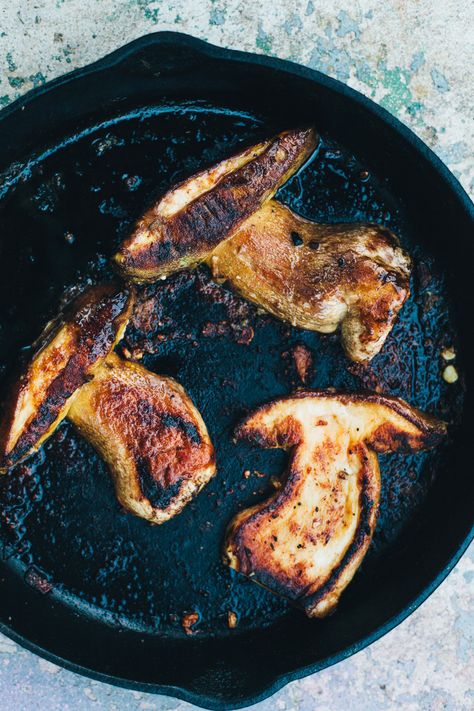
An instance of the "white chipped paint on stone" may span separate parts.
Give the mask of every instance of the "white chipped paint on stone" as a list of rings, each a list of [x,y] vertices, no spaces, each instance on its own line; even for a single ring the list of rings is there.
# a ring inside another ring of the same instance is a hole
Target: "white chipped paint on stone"
[[[50,674],[56,674],[60,672],[62,668],[55,664],[45,659],[39,658],[38,661],[38,666],[41,671]]]
[[[97,698],[92,689],[93,688],[87,687],[83,689],[84,694],[87,698],[93,702],[97,702]]]
[[[12,641],[0,634],[0,655],[5,654],[15,654],[18,650],[17,645]]]

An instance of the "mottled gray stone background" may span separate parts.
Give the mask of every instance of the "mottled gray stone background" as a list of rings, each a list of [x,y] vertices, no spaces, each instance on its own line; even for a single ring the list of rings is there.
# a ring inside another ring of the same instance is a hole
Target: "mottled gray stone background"
[[[470,0],[263,0],[179,0],[0,0],[0,107],[53,77],[95,60],[128,41],[155,30],[172,29],[186,32],[220,45],[289,58],[334,76],[374,99],[405,122],[445,161],[467,190],[474,194],[474,3]],[[424,710],[429,711],[474,709],[474,547],[470,549],[451,575],[423,606],[395,630],[363,652],[331,669],[294,683],[255,708],[261,711],[285,710],[318,711]],[[74,675],[34,656],[0,635],[0,709],[20,711],[99,711],[191,709],[190,705],[167,698],[121,690]]]

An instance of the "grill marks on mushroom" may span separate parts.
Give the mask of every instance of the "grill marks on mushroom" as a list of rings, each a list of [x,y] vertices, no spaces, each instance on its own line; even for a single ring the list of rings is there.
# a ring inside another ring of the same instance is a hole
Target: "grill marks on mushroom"
[[[215,474],[214,450],[202,417],[183,388],[173,379],[152,373],[137,363],[122,360],[115,354],[111,354],[95,375],[93,380],[81,388],[68,413],[68,417],[108,465],[113,478],[118,499],[124,508],[153,523],[162,523],[180,512],[185,506]]]
[[[120,358],[111,351],[123,335],[132,312],[133,296],[129,288],[110,284],[90,288],[64,310],[44,331],[28,367],[13,388],[8,399],[0,430],[0,466],[6,471],[39,448],[65,417],[72,421],[108,464],[114,479],[118,499],[127,510],[154,523],[162,523],[178,513],[193,498],[215,473],[214,450],[202,418],[183,388],[171,378],[155,375],[139,365]]]
[[[132,311],[133,295],[128,287],[105,284],[88,289],[62,311],[56,320],[48,324],[35,345],[31,359],[20,378],[12,387],[5,403],[0,428],[0,471],[4,471],[21,461],[39,448],[64,418],[79,388],[92,377],[96,369],[122,337]]]
[[[225,539],[224,559],[230,566],[303,608],[310,617],[323,617],[334,609],[342,592],[351,580],[363,559],[372,538],[376,522],[380,493],[380,475],[376,452],[419,451],[437,445],[446,433],[445,424],[422,413],[399,399],[375,395],[346,395],[323,391],[302,391],[264,406],[248,417],[237,430],[236,437],[269,448],[287,448],[291,450],[289,466],[283,486],[269,499],[239,513],[230,524]]]
[[[122,245],[114,260],[120,271],[133,281],[152,281],[181,269],[206,261],[216,278],[227,281],[241,294],[278,318],[298,327],[328,333],[340,327],[342,342],[348,357],[357,362],[367,362],[379,352],[409,294],[411,259],[401,248],[396,237],[387,229],[378,225],[364,223],[318,224],[301,218],[271,198],[279,187],[297,170],[315,148],[319,140],[313,129],[285,131],[194,176],[172,189],[139,220],[132,234]]]
[[[121,273],[136,281],[152,281],[178,270],[190,267],[202,261],[219,242],[230,235],[286,182],[308,158],[317,146],[319,139],[312,128],[285,131],[272,138],[251,147],[190,178],[173,188],[144,214],[137,223],[130,237],[124,241],[114,260]]]

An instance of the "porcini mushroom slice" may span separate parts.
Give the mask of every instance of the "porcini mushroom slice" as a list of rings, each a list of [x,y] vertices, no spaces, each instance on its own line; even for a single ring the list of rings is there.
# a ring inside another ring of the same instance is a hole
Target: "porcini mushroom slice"
[[[111,354],[97,372],[94,379],[83,387],[68,412],[68,419],[74,423],[80,432],[94,447],[109,467],[119,501],[125,509],[153,523],[160,524],[178,514],[212,477],[215,472],[214,450],[202,417],[183,388],[171,378],[154,374],[137,363],[122,360],[115,354]]]
[[[356,223],[319,224],[302,218],[273,199],[248,219],[233,236],[219,244],[207,258],[215,276],[230,283],[234,289],[278,318],[298,327],[330,334],[340,326],[343,346],[350,359],[361,362],[368,361],[379,352],[410,292],[409,284],[411,260],[401,248],[396,237],[387,229],[375,224]]]
[[[267,500],[239,513],[230,524],[225,540],[224,559],[231,567],[302,607],[310,617],[323,617],[332,611],[364,558],[375,528],[380,492],[380,478],[377,453],[399,451],[414,452],[433,447],[441,441],[446,431],[444,423],[422,413],[399,399],[378,395],[346,395],[323,391],[303,391],[261,407],[244,421],[237,430],[237,438],[251,441],[262,447],[291,449],[289,466],[283,486]]]
[[[38,449],[53,432],[65,416],[78,388],[90,379],[98,365],[109,353],[122,336],[131,314],[133,297],[129,287],[106,284],[90,288],[63,309],[58,318],[47,326],[33,348],[33,354],[19,379],[13,385],[3,406],[0,427],[0,470],[5,471]]]

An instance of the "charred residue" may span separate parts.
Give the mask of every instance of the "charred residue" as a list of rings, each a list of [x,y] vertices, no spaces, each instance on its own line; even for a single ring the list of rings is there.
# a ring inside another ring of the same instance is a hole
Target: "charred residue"
[[[121,347],[153,371],[170,373],[186,388],[204,418],[216,448],[218,475],[178,517],[161,526],[152,526],[120,509],[105,464],[69,424],[63,424],[40,452],[0,480],[0,527],[3,555],[28,569],[33,565],[68,605],[115,624],[160,634],[185,636],[180,621],[191,610],[200,609],[199,636],[236,634],[228,627],[228,609],[239,617],[239,631],[272,623],[287,611],[286,603],[221,565],[220,551],[226,526],[236,512],[270,494],[272,482],[283,473],[288,458],[282,451],[258,449],[231,439],[236,423],[250,410],[301,385],[303,370],[306,386],[387,391],[455,423],[460,414],[463,395],[462,378],[452,386],[441,380],[440,350],[457,342],[443,271],[427,247],[416,246],[423,236],[413,229],[409,215],[372,172],[362,181],[359,175],[368,168],[334,141],[324,137],[317,159],[280,191],[277,198],[308,218],[325,221],[366,220],[383,224],[400,235],[403,246],[412,252],[417,266],[409,299],[381,354],[368,367],[351,364],[342,352],[338,334],[326,336],[287,327],[234,294],[226,284],[216,284],[205,267],[139,289],[133,318]],[[196,115],[191,109],[148,114],[102,128],[51,153],[0,200],[3,263],[9,264],[0,283],[0,375],[11,372],[20,349],[33,342],[47,319],[53,317],[61,299],[112,276],[108,259],[144,208],[173,184],[254,139],[259,122],[244,115],[202,110]],[[449,455],[449,446],[419,456],[382,456],[382,506],[374,540],[364,566],[373,565],[417,515],[432,481]],[[311,352],[313,366],[299,371],[293,355],[285,360],[281,353],[294,353],[297,346]],[[264,477],[242,475],[247,470],[265,473]]]

